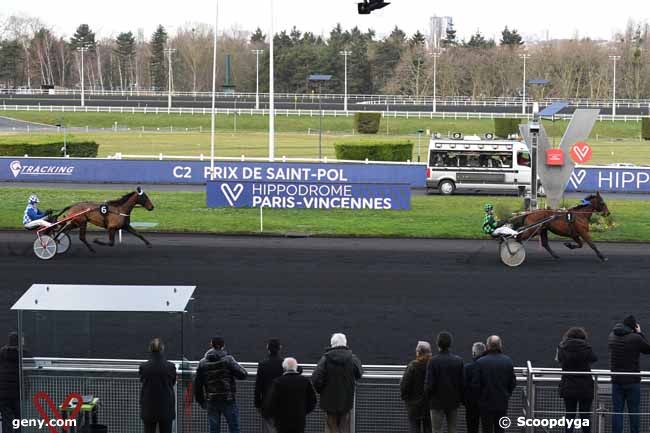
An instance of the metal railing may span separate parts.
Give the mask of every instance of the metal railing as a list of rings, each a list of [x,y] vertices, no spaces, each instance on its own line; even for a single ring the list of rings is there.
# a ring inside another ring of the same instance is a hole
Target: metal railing
[[[25,362],[23,370],[25,396],[31,396],[40,391],[48,393],[54,402],[62,402],[67,394],[72,392],[99,397],[98,421],[109,426],[111,433],[141,433],[143,429],[139,416],[139,390],[138,367],[142,360],[118,360],[35,358]],[[590,425],[594,433],[611,431],[612,405],[612,376],[640,376],[643,388],[650,386],[650,372],[632,373],[615,373],[605,370],[594,370],[590,372],[564,372],[556,368],[534,368],[530,362],[523,368],[516,368],[517,386],[511,398],[508,415],[514,424],[508,431],[532,433],[549,430],[539,427],[521,427],[517,425],[517,418],[536,419],[562,419],[565,414],[563,402],[559,395],[558,385],[563,374],[594,376],[594,398]],[[368,365],[364,366],[365,374],[357,388],[353,417],[355,433],[399,433],[408,431],[406,408],[400,397],[399,383],[405,366]],[[178,373],[177,390],[177,414],[175,433],[203,432],[207,430],[207,418],[204,410],[193,402],[192,381],[198,363],[175,361]],[[242,432],[252,433],[261,431],[260,419],[253,402],[253,391],[257,365],[253,363],[241,363],[249,372],[248,380],[238,382],[237,398],[240,409]],[[307,417],[307,433],[323,432],[324,414],[318,409]],[[650,431],[650,399],[642,397],[640,415],[641,431]],[[23,418],[39,418],[29,397],[23,403]],[[461,406],[459,414],[459,431],[465,433],[464,410]],[[303,375],[310,376],[315,368],[315,364],[303,364]],[[626,415],[625,424],[630,423]]]
[[[494,106],[521,106],[522,102],[521,96],[491,97],[474,98],[470,96],[437,96],[436,102],[443,105]],[[433,103],[433,97],[428,95],[423,96],[407,95],[373,94],[348,94],[348,100],[398,104],[402,103],[424,105]],[[21,96],[28,95],[39,96],[60,95],[81,96],[81,90],[68,88],[44,89],[10,88],[0,88],[0,95],[14,95]],[[85,96],[157,97],[168,97],[168,90],[155,91],[151,90],[114,90],[92,89],[85,89]],[[586,98],[547,98],[540,99],[540,104],[549,104],[560,101],[567,102],[570,106],[589,107],[610,107],[613,99],[609,98],[590,99]],[[345,94],[331,93],[315,94],[309,93],[275,92],[276,99],[307,101],[322,99],[343,101]],[[647,108],[650,104],[650,98],[633,99],[629,98],[617,98],[616,103],[617,107],[638,108]],[[216,92],[216,97],[220,99],[244,99],[257,97],[255,92]],[[210,98],[213,93],[205,91],[175,91],[171,92],[173,97]],[[268,99],[270,94],[263,92],[259,93],[260,99]]]
[[[0,111],[20,111],[90,113],[151,114],[207,115],[212,113],[210,108],[180,107],[167,108],[163,107],[127,107],[93,106],[27,105],[11,105],[6,103],[0,106]],[[374,110],[361,112],[378,112],[387,118],[468,120],[475,119],[513,118],[529,119],[531,114],[513,113],[472,112],[447,112],[389,111]],[[328,117],[352,117],[357,111],[298,109],[275,109],[275,117],[286,116],[313,117],[317,118],[322,115]],[[252,109],[216,108],[214,113],[225,115],[252,116],[257,115],[268,116],[269,109]],[[598,121],[611,121],[640,122],[646,115],[598,115]],[[557,120],[567,120],[572,118],[573,114],[559,114],[554,116]]]

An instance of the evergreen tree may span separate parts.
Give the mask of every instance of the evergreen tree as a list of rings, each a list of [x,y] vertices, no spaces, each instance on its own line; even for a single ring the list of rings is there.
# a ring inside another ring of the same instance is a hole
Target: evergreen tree
[[[159,90],[164,89],[167,85],[167,72],[164,49],[168,39],[166,29],[160,24],[152,36],[150,44],[151,53],[149,62],[152,86]]]
[[[119,64],[120,82],[123,87],[128,87],[133,76],[133,66],[135,61],[136,47],[135,37],[133,35],[131,31],[124,33],[120,33],[116,39],[116,44],[115,53],[118,59]]]
[[[254,33],[251,36],[250,40],[251,44],[262,44],[266,41],[266,36],[259,27],[258,27]]]
[[[425,36],[418,30],[411,38],[409,41],[409,45],[412,47],[424,47],[426,42]]]
[[[519,34],[516,29],[510,30],[506,26],[502,33],[502,37],[500,43],[503,46],[515,47],[520,46],[524,44],[522,37]]]
[[[490,48],[495,46],[494,40],[486,40],[484,36],[478,30],[475,34],[471,36],[470,40],[465,44],[466,47],[471,48],[476,48],[481,49]]]
[[[95,33],[91,31],[88,24],[81,24],[77,29],[70,41],[70,45],[72,49],[75,49],[82,46],[88,47],[90,51],[94,51],[96,47]]]
[[[18,41],[16,39],[11,41],[3,41],[0,45],[0,82],[2,82],[9,87],[18,87],[20,82],[22,67],[23,51]]]
[[[443,46],[448,47],[457,45],[457,41],[456,30],[455,30],[453,22],[449,22],[446,31],[446,36],[444,40],[442,42]]]

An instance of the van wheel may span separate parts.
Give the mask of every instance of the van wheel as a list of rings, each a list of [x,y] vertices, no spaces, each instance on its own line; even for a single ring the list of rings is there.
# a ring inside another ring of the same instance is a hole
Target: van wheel
[[[440,183],[438,187],[440,194],[445,195],[452,195],[455,191],[456,187],[453,181],[449,180],[445,180],[441,182]]]

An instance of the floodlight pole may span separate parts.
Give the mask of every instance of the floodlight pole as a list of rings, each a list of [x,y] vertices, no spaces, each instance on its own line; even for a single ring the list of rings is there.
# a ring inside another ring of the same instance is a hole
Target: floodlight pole
[[[519,54],[519,58],[523,59],[523,77],[522,92],[523,90],[522,99],[522,114],[526,115],[526,72],[527,60],[532,56],[529,54],[525,53],[523,54]]]
[[[344,62],[344,110],[347,114],[348,110],[348,56],[352,55],[351,51],[345,50],[339,52],[339,54],[344,56],[345,59]]]
[[[434,51],[433,54],[434,66],[433,75],[433,102],[432,109],[433,113],[437,113],[437,61],[438,59],[441,55],[440,51]]]
[[[612,121],[615,121],[614,117],[616,116],[616,78],[617,66],[617,62],[621,57],[616,55],[612,55],[608,57],[610,58],[608,59],[613,60],[613,88],[612,93],[613,97],[612,102]]]
[[[172,66],[172,54],[177,50],[172,48],[167,48],[163,50],[168,57],[168,110],[172,108],[172,87],[173,83]]]
[[[77,48],[77,49],[81,54],[81,106],[85,108],[85,99],[84,70],[84,53],[89,49],[87,46],[83,45]]]
[[[263,52],[263,50],[257,49],[251,51],[256,54],[256,101],[255,110],[259,110],[260,106],[259,87],[259,57]]]
[[[538,140],[540,128],[540,119],[538,109],[538,107],[534,106],[533,111],[533,117],[532,122],[529,126],[529,130],[531,134],[531,201],[530,205],[532,210],[536,210],[538,207],[538,190],[538,181],[537,177],[538,165]]]
[[[212,88],[211,111],[211,139],[210,180],[214,180],[215,164],[215,110],[216,88],[216,73],[217,51],[217,42],[218,20],[218,1],[216,1],[215,25],[214,28],[213,53],[213,67]]]
[[[275,118],[274,95],[274,19],[274,0],[270,0],[270,20],[269,43],[269,160],[273,160],[275,156]]]

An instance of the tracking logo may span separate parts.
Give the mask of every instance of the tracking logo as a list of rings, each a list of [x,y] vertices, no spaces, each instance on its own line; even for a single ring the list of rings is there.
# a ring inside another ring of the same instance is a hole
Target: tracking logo
[[[15,178],[20,174],[22,167],[20,161],[12,161],[10,164],[10,169]]]
[[[234,207],[237,201],[240,197],[244,190],[244,186],[242,184],[238,184],[233,187],[225,183],[221,185],[221,190],[229,204]]]
[[[42,175],[63,176],[72,176],[74,171],[75,166],[57,165],[23,165],[19,160],[15,160],[9,163],[10,170],[15,178],[21,175],[36,176]]]

